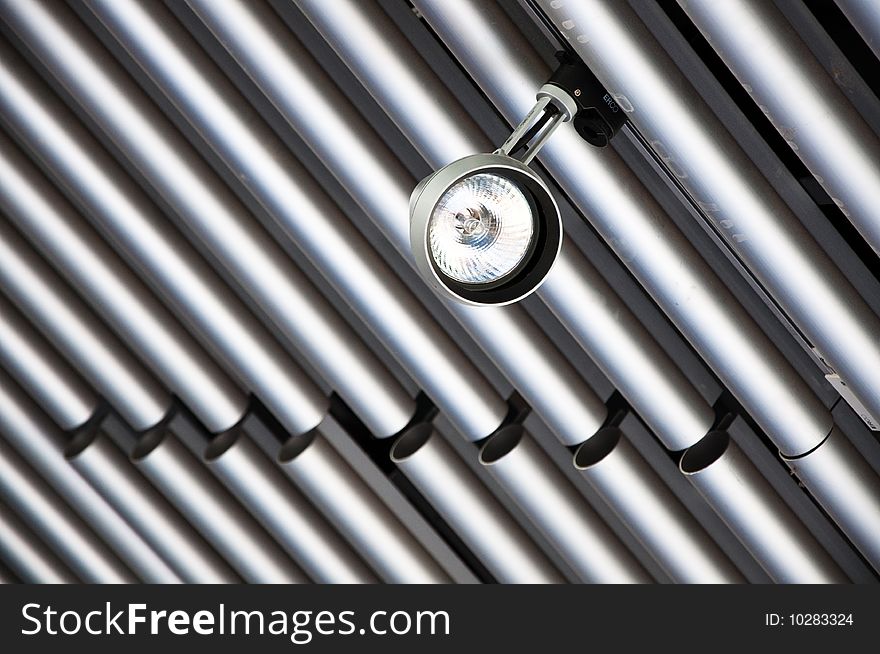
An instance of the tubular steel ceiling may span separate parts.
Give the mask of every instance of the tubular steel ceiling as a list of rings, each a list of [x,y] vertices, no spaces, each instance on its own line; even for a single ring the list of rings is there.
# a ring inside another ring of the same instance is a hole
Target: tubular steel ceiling
[[[754,0],[411,0],[0,0],[0,579],[30,582],[754,583],[877,582],[880,569],[880,451],[873,422],[880,414],[880,86],[880,10],[867,0],[785,2]],[[479,308],[441,299],[416,275],[409,249],[408,197],[419,179],[459,157],[494,150],[530,109],[561,48],[583,58],[630,120],[607,148],[593,148],[564,124],[533,163],[554,192],[567,230],[559,259],[543,286],[523,303]]]

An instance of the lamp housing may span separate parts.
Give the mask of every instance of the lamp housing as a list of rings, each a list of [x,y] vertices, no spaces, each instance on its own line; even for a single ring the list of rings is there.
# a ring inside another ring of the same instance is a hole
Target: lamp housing
[[[445,166],[420,182],[413,192],[410,202],[410,238],[416,265],[423,278],[444,296],[472,305],[503,305],[517,302],[536,290],[550,271],[561,247],[562,225],[558,207],[547,185],[531,168],[510,156],[497,152],[470,155]],[[464,260],[458,265],[449,265],[441,252],[437,252],[438,230],[444,229],[449,250],[455,249],[461,257],[472,256],[472,261]],[[439,225],[438,221],[450,221],[449,211],[456,211],[454,240],[449,238],[449,224]],[[504,252],[493,257],[492,248],[503,248]],[[523,216],[527,216],[531,223],[525,229]],[[450,197],[451,192],[462,197]],[[474,270],[482,265],[484,271]]]

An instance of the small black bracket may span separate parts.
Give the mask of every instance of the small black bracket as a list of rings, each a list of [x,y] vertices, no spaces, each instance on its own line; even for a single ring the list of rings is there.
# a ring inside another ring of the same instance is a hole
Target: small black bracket
[[[597,147],[606,147],[613,136],[617,134],[627,120],[624,112],[589,69],[579,58],[565,51],[560,51],[555,54],[560,64],[547,82],[564,90],[576,103],[578,110],[572,120],[573,125],[578,134],[589,143]]]

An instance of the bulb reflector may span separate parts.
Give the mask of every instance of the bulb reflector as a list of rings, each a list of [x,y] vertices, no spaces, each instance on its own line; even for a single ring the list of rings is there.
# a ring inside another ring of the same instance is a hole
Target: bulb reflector
[[[437,204],[429,220],[428,227],[429,242],[432,258],[440,271],[455,281],[466,284],[488,284],[503,279],[519,268],[529,250],[535,231],[535,217],[532,205],[518,185],[506,178],[495,174],[479,173],[461,179],[448,189]]]

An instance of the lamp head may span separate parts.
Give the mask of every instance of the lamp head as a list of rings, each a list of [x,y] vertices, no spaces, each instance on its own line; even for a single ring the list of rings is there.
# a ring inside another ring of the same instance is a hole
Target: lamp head
[[[443,294],[464,303],[476,305],[506,305],[522,299],[537,289],[551,269],[561,246],[562,225],[558,207],[549,189],[536,173],[520,161],[502,153],[471,155],[447,165],[420,182],[410,199],[410,239],[417,267],[424,278]]]

